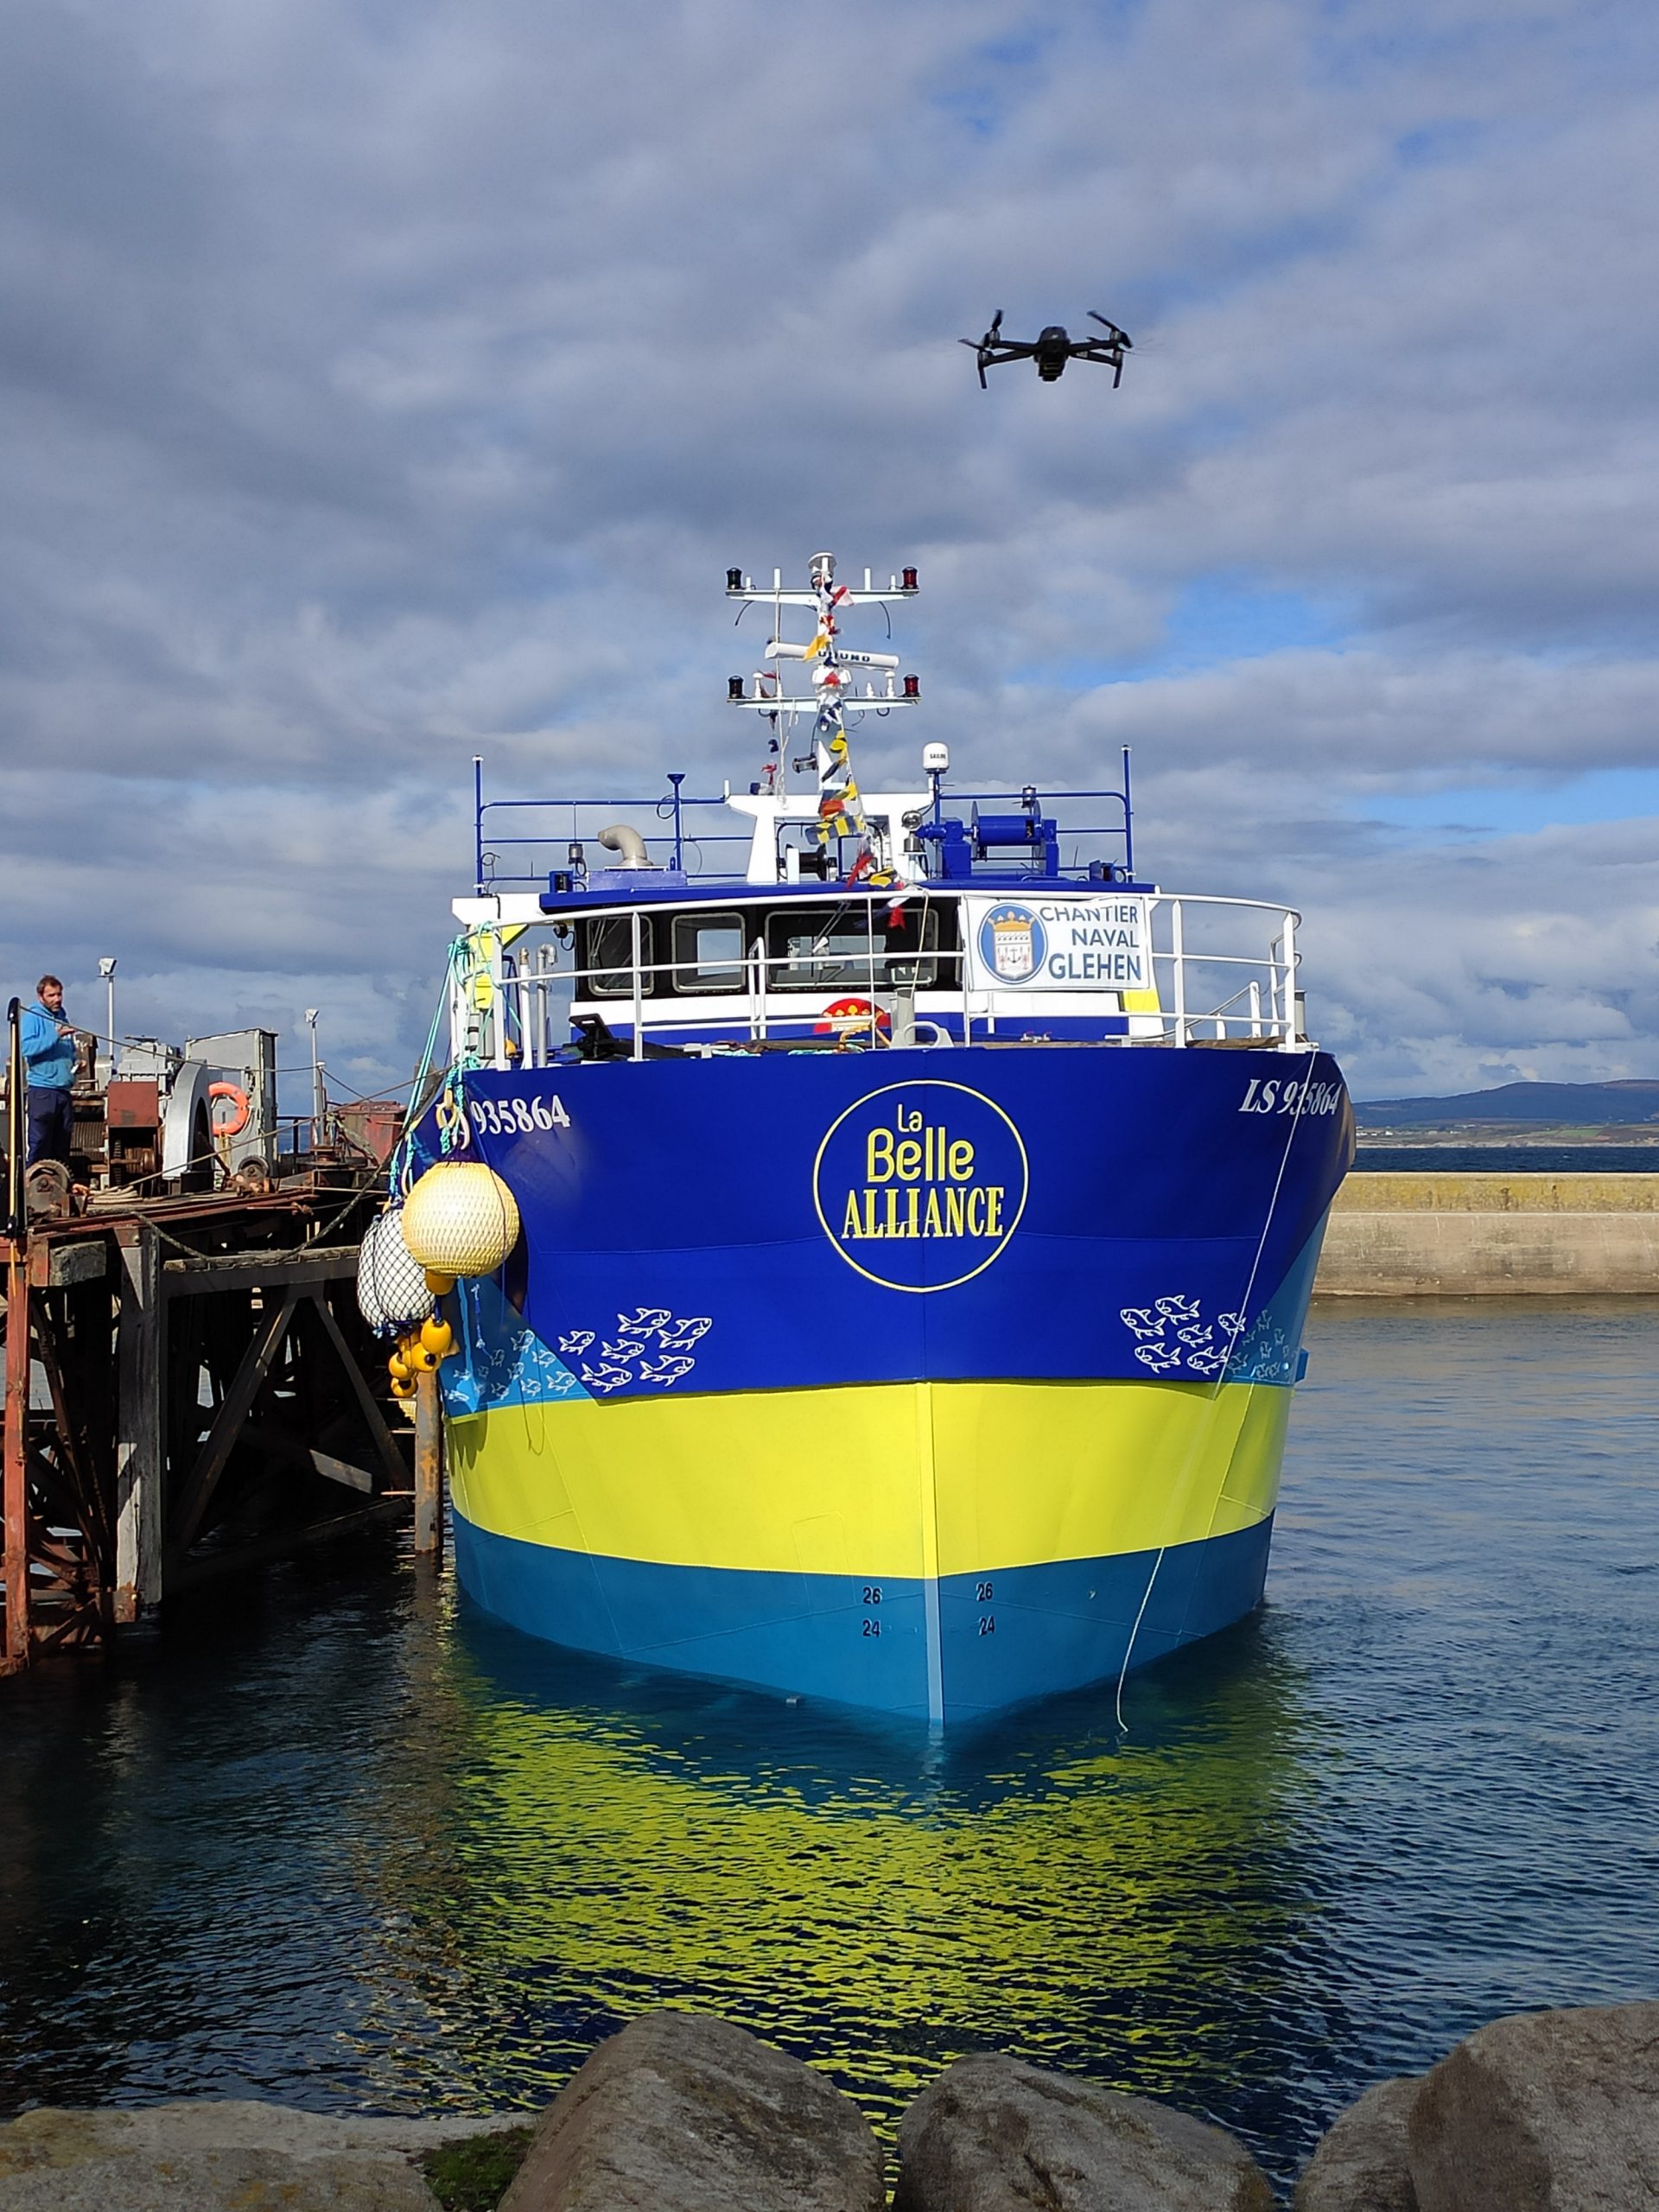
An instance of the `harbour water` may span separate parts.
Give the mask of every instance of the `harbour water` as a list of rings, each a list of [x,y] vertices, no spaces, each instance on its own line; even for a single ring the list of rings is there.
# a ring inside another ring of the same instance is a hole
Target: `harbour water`
[[[1659,1389],[1650,1301],[1315,1306],[1264,1612],[1220,1640],[1127,1682],[1121,1732],[1109,1691],[1065,1700],[938,1746],[910,1730],[566,1657],[468,1614],[451,1590],[375,1548],[305,1558],[199,1605],[106,1671],[43,1672],[0,1690],[0,2107],[256,2094],[336,2112],[537,2107],[622,2019],[658,2003],[720,2012],[824,2067],[887,2132],[933,2070],[964,2050],[993,2047],[1171,2100],[1239,2131],[1283,2180],[1337,2110],[1374,2078],[1426,2066],[1478,2023],[1512,2008],[1655,1995],[1659,1862]]]

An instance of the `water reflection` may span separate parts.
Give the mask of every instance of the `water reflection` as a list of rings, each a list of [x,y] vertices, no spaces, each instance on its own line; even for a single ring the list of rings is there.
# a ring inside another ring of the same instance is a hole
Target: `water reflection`
[[[415,1979],[428,1944],[443,1945],[444,1975],[495,1993],[494,2018],[474,2062],[511,2095],[529,2097],[589,2047],[595,2027],[659,2002],[721,2011],[824,2067],[877,2119],[891,2122],[940,2063],[969,2048],[1003,2048],[1244,2118],[1251,2055],[1304,2000],[1292,1991],[1312,1898],[1305,1719],[1296,1673],[1258,1624],[1133,1685],[1125,1742],[1099,1695],[1052,1705],[991,1733],[938,1740],[779,1701],[644,1677],[534,1645],[466,1609],[433,1685],[461,1760],[439,1756],[429,1779],[446,1792],[445,1850],[416,1875],[409,1961]]]

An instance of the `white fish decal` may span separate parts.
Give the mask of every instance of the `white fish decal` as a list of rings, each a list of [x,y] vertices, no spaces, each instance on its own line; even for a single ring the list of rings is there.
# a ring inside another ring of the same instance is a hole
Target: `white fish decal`
[[[659,1342],[664,1348],[680,1351],[688,1350],[707,1334],[712,1326],[712,1319],[704,1316],[675,1321],[671,1328],[659,1331]]]
[[[624,1337],[601,1345],[598,1357],[607,1362],[625,1362],[639,1357],[649,1349],[647,1344],[641,1338]]]
[[[1161,1334],[1164,1325],[1162,1321],[1154,1321],[1149,1309],[1121,1309],[1121,1319],[1133,1332],[1141,1337],[1154,1337]]]
[[[621,1333],[630,1336],[643,1336],[653,1333],[673,1319],[669,1309],[651,1309],[640,1308],[632,1318],[618,1313],[618,1327]]]
[[[633,1376],[628,1369],[602,1364],[595,1370],[584,1364],[582,1369],[582,1379],[589,1389],[602,1393],[609,1393],[633,1381]]]
[[[594,1342],[594,1332],[578,1330],[565,1334],[557,1339],[557,1351],[563,1354],[579,1355],[586,1351]]]
[[[1167,1351],[1160,1345],[1145,1344],[1135,1346],[1135,1357],[1156,1374],[1160,1374],[1179,1366],[1181,1363],[1179,1354]]]
[[[1186,1321],[1196,1321],[1198,1318],[1200,1310],[1198,1300],[1181,1294],[1169,1296],[1154,1300],[1155,1310],[1168,1319]]]
[[[671,1385],[694,1369],[696,1361],[684,1357],[664,1357],[641,1365],[639,1370],[639,1377],[660,1383],[665,1386]]]
[[[1195,1323],[1191,1326],[1179,1330],[1177,1335],[1182,1343],[1196,1347],[1206,1345],[1212,1340],[1213,1332],[1210,1326]]]

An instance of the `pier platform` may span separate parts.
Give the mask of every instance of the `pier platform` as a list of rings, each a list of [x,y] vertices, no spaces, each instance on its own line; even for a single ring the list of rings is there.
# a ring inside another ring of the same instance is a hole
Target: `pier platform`
[[[253,1193],[229,1190],[142,1198],[120,1190],[95,1192],[86,1211],[36,1221],[0,1241],[0,1332],[4,1337],[3,1552],[0,1556],[1,1673],[51,1651],[99,1644],[193,1584],[377,1520],[416,1516],[417,1541],[435,1548],[438,1420],[435,1384],[422,1394],[414,1433],[390,1399],[384,1358],[359,1313],[354,1293],[359,1241],[379,1198],[379,1171],[367,1163],[311,1170]]]
[[[1650,1294],[1659,1293],[1659,1174],[1587,1172],[1376,1172],[1350,1175],[1333,1205],[1315,1286],[1315,1295],[1349,1297]]]

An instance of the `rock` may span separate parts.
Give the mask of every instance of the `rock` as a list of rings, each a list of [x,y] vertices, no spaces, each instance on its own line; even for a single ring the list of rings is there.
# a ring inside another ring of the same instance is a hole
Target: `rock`
[[[423,2150],[499,2123],[463,2118],[435,2122],[327,2117],[256,2101],[198,2100],[132,2111],[34,2110],[0,2127],[0,2212],[435,2212],[436,2202],[411,2160]]]
[[[906,2114],[899,2135],[900,2173],[893,2212],[1272,2212],[1274,2199],[1268,2181],[1248,2152],[1224,2132],[1154,2102],[996,2056],[975,2056],[954,2063],[927,2088]]]
[[[856,2107],[812,2069],[717,2018],[660,2012],[635,2021],[596,2050],[549,2108],[499,2212],[880,2212],[886,2202],[884,2156]]]
[[[1426,2076],[1410,2112],[1408,2130],[1410,2161],[1420,2212],[1630,2212],[1659,2206],[1659,2002],[1511,2015],[1476,2031]]]
[[[1408,2167],[1407,2123],[1421,2083],[1417,2077],[1391,2079],[1375,2085],[1340,2114],[1321,2139],[1297,2184],[1294,2200],[1294,2212],[1421,2212]]]

